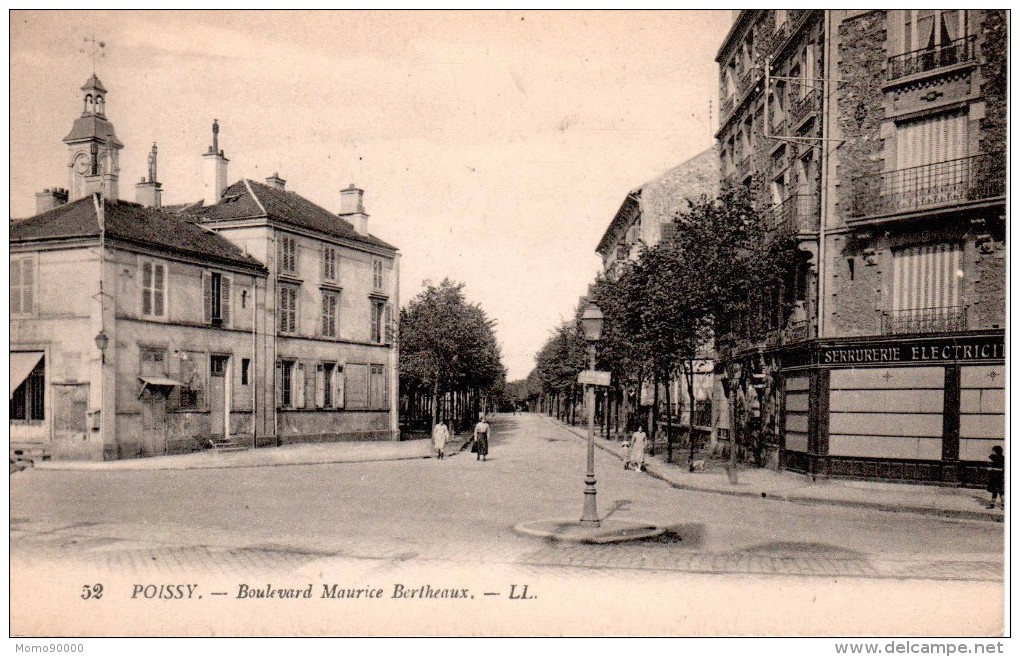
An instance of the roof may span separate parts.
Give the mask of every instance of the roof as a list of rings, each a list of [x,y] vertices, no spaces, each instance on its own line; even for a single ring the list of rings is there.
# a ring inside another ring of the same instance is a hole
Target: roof
[[[636,219],[638,215],[647,216],[651,223],[662,224],[668,221],[679,211],[684,209],[686,200],[696,198],[702,195],[714,196],[718,194],[720,181],[720,165],[718,153],[715,147],[711,147],[629,192],[601,239],[595,251],[603,256],[616,240],[621,227],[629,227]]]
[[[188,255],[264,271],[265,266],[222,236],[195,223],[193,218],[175,215],[133,203],[117,200],[106,200],[104,213],[106,237],[152,247],[173,254]],[[11,244],[99,236],[99,224],[94,196],[90,195],[12,224],[10,228]]]
[[[87,114],[76,119],[69,134],[62,140],[67,143],[96,139],[105,143],[112,141],[115,146],[123,148],[123,143],[116,137],[112,123],[106,119],[94,114]]]
[[[333,213],[292,191],[277,189],[249,179],[243,179],[233,184],[225,190],[219,202],[214,205],[195,211],[204,221],[211,222],[236,219],[266,217],[282,223],[389,250],[396,251],[396,247],[372,235],[362,235],[356,232],[353,225],[341,216]]]

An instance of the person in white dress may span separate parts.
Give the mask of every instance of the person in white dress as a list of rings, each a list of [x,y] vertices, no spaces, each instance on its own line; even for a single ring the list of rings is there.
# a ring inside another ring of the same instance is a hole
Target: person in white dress
[[[447,426],[440,420],[433,429],[432,436],[433,446],[437,453],[437,458],[441,460],[444,458],[444,452],[446,443],[450,436]]]

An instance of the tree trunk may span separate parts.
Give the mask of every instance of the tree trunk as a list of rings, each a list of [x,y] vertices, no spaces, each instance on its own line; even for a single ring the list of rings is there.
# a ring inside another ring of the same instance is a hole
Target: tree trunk
[[[689,464],[692,472],[695,453],[695,435],[694,431],[695,407],[695,393],[693,385],[694,379],[694,361],[688,361],[684,366],[684,376],[687,384],[689,408],[689,440],[690,444],[689,451]]]
[[[432,407],[432,422],[429,428],[430,430],[437,424],[438,416],[437,417],[438,409],[438,403],[439,381],[437,376],[433,382]]]
[[[673,460],[672,422],[671,403],[671,377],[667,375],[665,388],[666,404],[666,432],[667,454],[667,462],[672,464]]]
[[[658,427],[658,415],[659,383],[658,374],[653,374],[653,403],[650,412],[650,430],[649,434],[651,439],[651,448],[650,455],[655,456],[655,451],[656,431]]]

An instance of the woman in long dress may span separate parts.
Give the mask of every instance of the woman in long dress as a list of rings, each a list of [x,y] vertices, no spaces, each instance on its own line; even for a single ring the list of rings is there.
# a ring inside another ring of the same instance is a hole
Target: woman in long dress
[[[490,433],[490,425],[486,422],[484,413],[479,417],[479,421],[475,426],[473,435],[474,443],[474,449],[477,455],[476,460],[480,460],[485,461],[488,453],[488,441]]]
[[[440,421],[435,426],[432,433],[433,446],[437,453],[437,458],[441,460],[444,458],[444,451],[446,443],[449,438],[449,431],[445,424]]]
[[[647,436],[639,424],[637,428],[633,434],[629,448],[627,462],[634,470],[639,471],[644,470],[644,462]]]

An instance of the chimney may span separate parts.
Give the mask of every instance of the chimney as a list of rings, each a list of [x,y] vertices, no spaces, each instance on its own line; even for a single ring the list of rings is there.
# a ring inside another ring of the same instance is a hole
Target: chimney
[[[36,194],[36,215],[53,209],[68,202],[68,190],[61,188],[53,188],[52,190],[47,188],[41,192]]]
[[[157,209],[161,208],[161,184],[157,180],[157,145],[154,143],[148,157],[148,180],[144,176],[139,183],[135,187],[136,195],[136,202],[143,206]]]
[[[341,190],[341,208],[339,216],[351,222],[356,232],[360,235],[368,235],[368,215],[364,212],[363,199],[364,191],[355,187],[352,183],[347,189]]]
[[[275,189],[281,190],[285,190],[285,186],[286,182],[284,179],[280,178],[277,172],[274,172],[272,176],[265,178],[266,185]]]
[[[204,171],[203,180],[203,201],[206,206],[211,206],[218,202],[227,186],[227,164],[229,160],[224,157],[224,153],[218,146],[218,139],[219,127],[218,122],[215,118],[212,128],[213,135],[212,143],[207,152],[202,156],[204,161],[203,166]]]

